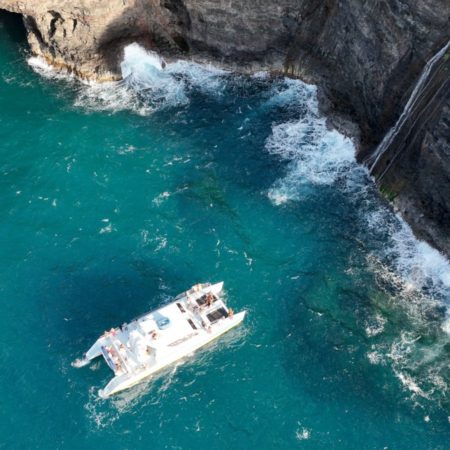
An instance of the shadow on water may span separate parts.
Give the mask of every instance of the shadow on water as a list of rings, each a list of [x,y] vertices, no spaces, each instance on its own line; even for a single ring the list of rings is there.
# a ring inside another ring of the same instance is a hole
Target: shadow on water
[[[103,331],[123,324],[142,314],[163,304],[173,295],[187,287],[178,283],[179,277],[170,269],[141,260],[124,260],[115,262],[114,267],[106,265],[105,267],[97,266],[88,270],[78,270],[74,272],[61,270],[51,278],[46,280],[44,286],[40,289],[37,301],[43,306],[39,309],[40,319],[47,343],[60,350],[67,357],[74,358],[86,351]]]
[[[15,43],[21,45],[26,44],[26,31],[21,14],[13,13],[0,9],[0,26],[7,34],[9,39]]]

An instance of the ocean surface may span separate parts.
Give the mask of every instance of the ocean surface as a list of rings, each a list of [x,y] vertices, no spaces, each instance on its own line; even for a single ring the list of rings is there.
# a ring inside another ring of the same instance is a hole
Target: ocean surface
[[[450,440],[450,265],[438,252],[414,238],[411,231],[380,198],[365,169],[355,162],[353,141],[328,128],[317,107],[316,87],[284,78],[271,79],[264,73],[246,77],[187,62],[172,62],[163,70],[160,59],[134,44],[127,47],[122,65],[123,83],[90,86],[53,73],[42,61],[30,57],[20,24],[14,17],[0,16],[0,356],[0,449],[36,449],[448,449]],[[244,325],[194,356],[145,383],[105,401],[96,395],[113,374],[101,360],[79,370],[70,366],[103,331],[158,306],[197,282],[225,280],[229,306],[249,311]]]

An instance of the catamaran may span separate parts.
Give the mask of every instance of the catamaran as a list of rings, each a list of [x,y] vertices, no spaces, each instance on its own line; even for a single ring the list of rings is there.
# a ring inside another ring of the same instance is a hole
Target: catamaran
[[[156,372],[199,349],[242,322],[247,312],[243,311],[235,314],[225,303],[223,297],[223,282],[213,284],[198,284],[175,297],[172,302],[154,311],[147,313],[128,323],[105,332],[86,353],[82,359],[78,359],[72,364],[76,367],[82,367],[98,356],[102,356],[115,375],[104,389],[99,390],[100,397],[106,398],[132,386],[149,377]]]

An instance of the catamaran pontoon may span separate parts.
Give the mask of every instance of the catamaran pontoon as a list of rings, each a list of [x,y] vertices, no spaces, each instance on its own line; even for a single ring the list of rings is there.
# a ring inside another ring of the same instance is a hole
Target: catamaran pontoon
[[[98,394],[104,398],[130,387],[170,364],[190,354],[242,322],[246,311],[235,314],[226,306],[221,295],[223,282],[215,284],[197,284],[187,291],[180,294],[170,303],[156,310],[146,314],[121,327],[105,332],[92,346],[81,360],[77,360],[72,364],[76,367],[82,367],[101,354],[116,376]]]

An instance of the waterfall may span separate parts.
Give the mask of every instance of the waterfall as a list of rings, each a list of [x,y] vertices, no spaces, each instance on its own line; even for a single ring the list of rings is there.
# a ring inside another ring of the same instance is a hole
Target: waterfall
[[[442,58],[450,47],[450,39],[446,45],[435,54],[426,64],[421,74],[419,79],[414,88],[412,93],[399,118],[395,124],[385,136],[372,155],[366,160],[370,173],[372,174],[379,161],[391,145],[399,133],[400,132],[428,86],[430,82],[430,75],[438,61]],[[382,175],[387,171],[385,170]]]

